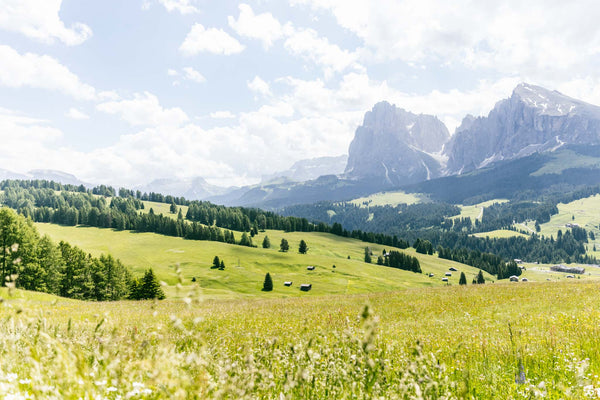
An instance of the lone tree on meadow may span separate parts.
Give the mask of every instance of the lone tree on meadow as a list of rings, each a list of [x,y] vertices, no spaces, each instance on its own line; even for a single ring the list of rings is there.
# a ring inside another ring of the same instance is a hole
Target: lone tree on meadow
[[[477,284],[485,284],[485,280],[483,275],[482,270],[479,270],[479,272],[476,278],[477,282]]]
[[[175,203],[173,201],[170,206],[170,212],[171,214],[175,214],[177,211],[177,207]]]
[[[269,248],[270,248],[271,244],[270,243],[270,238],[269,240],[268,236],[265,236],[262,243],[262,247],[266,249]]]
[[[280,251],[283,252],[287,252],[289,249],[289,245],[288,241],[284,238],[282,238],[280,245]]]
[[[213,265],[212,263],[211,269],[218,269],[220,266],[220,260],[218,256],[215,256],[213,260]]]
[[[269,273],[266,273],[263,285],[262,291],[272,291],[273,289],[273,284],[272,279]]]
[[[308,250],[307,243],[303,240],[301,240],[299,246],[299,253],[302,254],[306,254]]]
[[[365,247],[364,254],[364,259],[365,263],[370,263],[372,262],[371,251],[369,247]]]
[[[460,278],[459,281],[459,285],[467,285],[467,283],[466,276],[464,272],[461,272]]]

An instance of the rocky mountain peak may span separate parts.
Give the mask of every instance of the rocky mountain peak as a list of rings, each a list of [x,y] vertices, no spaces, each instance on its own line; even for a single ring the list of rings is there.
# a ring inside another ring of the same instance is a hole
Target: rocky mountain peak
[[[520,83],[513,91],[511,98],[512,101],[518,100],[526,105],[526,106],[537,110],[538,115],[560,116],[571,115],[594,115],[600,118],[600,107],[592,105],[565,95],[555,90],[552,91],[542,87],[525,83]]]
[[[463,173],[483,167],[493,162],[523,157],[536,152],[553,150],[565,144],[600,144],[600,107],[595,106],[569,97],[561,93],[530,84],[522,83],[515,88],[510,98],[498,102],[487,117],[471,118],[465,119],[446,147],[445,152],[448,157],[447,174]]]
[[[371,111],[366,112],[362,125],[358,127],[349,149],[349,155],[345,175],[352,179],[378,179],[389,185],[397,185],[429,179],[439,176],[441,167],[440,160],[436,159],[444,144],[449,139],[449,133],[445,125],[436,116],[412,113],[384,101],[375,104]]]

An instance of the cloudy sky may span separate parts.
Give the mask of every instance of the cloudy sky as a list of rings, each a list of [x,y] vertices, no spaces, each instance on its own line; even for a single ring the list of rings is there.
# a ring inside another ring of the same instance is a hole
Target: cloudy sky
[[[508,97],[515,86],[525,80],[600,105],[600,7],[596,1],[522,0],[497,2],[456,0],[249,0],[242,2],[219,0],[0,0],[0,168],[21,172],[37,168],[63,170],[87,182],[134,186],[157,178],[202,176],[212,183],[227,186],[259,182],[261,175],[285,169],[299,159],[346,154],[350,141],[366,110],[383,99],[413,112],[437,115],[452,132],[465,114],[486,115],[498,99]]]

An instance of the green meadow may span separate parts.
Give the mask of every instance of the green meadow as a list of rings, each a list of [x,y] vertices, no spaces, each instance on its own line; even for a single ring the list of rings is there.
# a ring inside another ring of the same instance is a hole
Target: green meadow
[[[560,202],[557,207],[560,213],[553,216],[549,222],[540,225],[540,234],[548,237],[552,236],[556,239],[558,230],[567,231],[566,224],[577,224],[581,227],[594,234],[595,240],[590,239],[587,248],[589,253],[600,258],[600,195],[596,195],[590,197],[577,200],[566,204]],[[534,229],[534,221],[530,221],[527,225],[530,229]],[[597,251],[592,251],[595,244]]]
[[[1,398],[88,399],[209,399],[322,399],[326,398],[387,399],[579,399],[600,397],[600,324],[600,285],[593,281],[497,284],[402,289],[386,293],[262,299],[206,300],[194,292],[180,300],[149,301],[83,302],[30,292],[0,290],[0,393]]]
[[[473,236],[485,238],[485,237],[494,238],[505,238],[517,236],[518,237],[528,237],[528,235],[518,232],[511,230],[503,229],[499,229],[501,230],[496,230],[492,231],[477,233],[473,234]]]
[[[184,218],[188,210],[188,206],[182,205],[183,206],[177,205],[177,213],[170,213],[170,204],[164,203],[145,201],[143,201],[144,209],[139,211],[146,213],[150,212],[151,207],[155,214],[162,214],[168,216],[172,218],[177,219],[179,210],[181,210],[182,214]]]
[[[503,203],[509,201],[505,199],[495,199],[472,205],[460,205],[461,213],[457,216],[452,218],[465,218],[469,217],[473,222],[477,219],[481,219],[483,209],[497,203]]]
[[[424,195],[416,193],[407,193],[403,191],[392,191],[388,192],[379,192],[366,197],[360,197],[349,202],[359,206],[365,207],[367,202],[369,206],[383,206],[387,205],[396,206],[400,204],[415,204],[427,201],[427,197]]]
[[[96,256],[107,252],[118,258],[135,273],[141,275],[147,268],[152,268],[159,278],[168,284],[167,295],[175,296],[176,268],[180,268],[183,286],[190,286],[194,277],[203,297],[212,298],[313,296],[317,295],[346,294],[389,291],[412,287],[446,285],[441,279],[452,266],[459,270],[447,278],[450,284],[458,284],[460,272],[464,270],[469,283],[478,272],[475,268],[429,255],[418,254],[412,249],[401,250],[419,259],[422,274],[376,265],[377,256],[383,253],[383,246],[323,233],[286,232],[269,230],[253,237],[254,248],[209,241],[197,241],[148,233],[138,233],[80,226],[70,227],[44,223],[35,223],[41,234],[47,234],[56,241],[64,240]],[[274,291],[266,294],[260,290],[267,271],[274,281]],[[226,267],[223,271],[210,268],[215,255],[224,260]],[[373,253],[373,264],[364,263],[364,252],[367,245]],[[307,254],[298,254],[299,240],[306,240],[309,249]],[[289,242],[290,248],[288,252],[279,252],[279,245],[283,237]],[[300,292],[299,285],[305,283],[312,284],[311,292]],[[271,248],[263,249],[261,245],[265,235],[270,238]],[[284,281],[293,281],[292,287],[283,286]],[[495,280],[493,276],[485,273],[486,280]],[[308,271],[306,266],[315,266],[315,271]],[[235,232],[236,239],[241,237],[241,232]]]

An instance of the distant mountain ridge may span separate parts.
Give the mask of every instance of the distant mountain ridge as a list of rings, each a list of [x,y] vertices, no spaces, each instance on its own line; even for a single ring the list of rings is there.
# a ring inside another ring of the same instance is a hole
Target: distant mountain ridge
[[[277,172],[270,174],[264,175],[262,179],[262,183],[267,183],[278,178],[282,178],[297,182],[302,182],[312,180],[325,175],[338,175],[344,173],[348,159],[348,155],[339,155],[341,156],[329,157],[321,157],[301,160],[296,162],[287,170]]]
[[[218,186],[209,184],[203,177],[195,177],[186,179],[168,178],[164,178],[156,179],[146,184],[135,187],[136,190],[149,193],[151,192],[164,194],[179,197],[184,197],[189,200],[201,200],[209,197],[223,194],[236,188]]]
[[[43,180],[52,181],[64,184],[68,184],[77,186],[82,185],[86,187],[92,187],[93,185],[82,181],[73,175],[62,171],[47,169],[37,169],[31,170],[24,174],[15,172],[5,169],[0,169],[0,179],[34,180]]]

